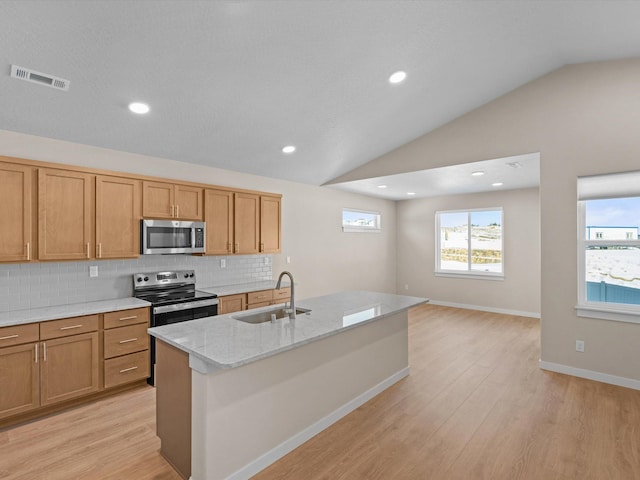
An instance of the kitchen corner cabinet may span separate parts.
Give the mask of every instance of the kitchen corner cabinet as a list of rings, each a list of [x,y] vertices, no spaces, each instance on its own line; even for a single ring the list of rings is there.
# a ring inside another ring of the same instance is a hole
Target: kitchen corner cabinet
[[[143,215],[145,218],[162,219],[168,219],[202,221],[204,217],[203,210],[203,188],[185,185],[160,182],[143,181]]]
[[[79,260],[91,258],[92,202],[92,187],[93,175],[72,171],[42,168],[38,170],[38,259],[43,260]]]
[[[2,218],[2,228],[0,228],[0,262],[23,262],[30,261],[33,255],[32,226],[32,182],[33,168],[27,166],[0,162],[0,218]]]
[[[96,246],[95,257],[101,259],[126,258],[135,258],[139,256],[140,246],[141,193],[141,181],[134,179],[121,177],[103,176],[96,176],[96,209],[95,213],[96,229]]]

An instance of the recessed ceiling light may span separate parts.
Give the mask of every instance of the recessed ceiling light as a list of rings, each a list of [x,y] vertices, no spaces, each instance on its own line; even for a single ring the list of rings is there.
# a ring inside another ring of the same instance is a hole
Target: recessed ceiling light
[[[407,195],[411,196],[416,195],[416,192],[407,192]]]
[[[496,182],[491,184],[493,185],[491,186],[498,187],[503,185],[503,182]]]
[[[131,102],[128,107],[131,112],[138,114],[144,114],[149,113],[150,109],[149,105],[144,103],[138,102]]]
[[[382,189],[387,188],[387,185],[378,185],[378,188]]]
[[[407,74],[403,71],[395,71],[389,78],[389,82],[393,84],[397,84],[403,82],[406,78]]]
[[[512,168],[519,168],[523,165],[520,162],[516,161],[512,162],[508,162],[506,165],[510,166]]]
[[[485,174],[485,172],[483,171],[475,171],[470,174],[473,176],[481,176]]]
[[[282,148],[282,152],[286,154],[290,154],[296,151],[296,147],[292,145],[289,145]]]

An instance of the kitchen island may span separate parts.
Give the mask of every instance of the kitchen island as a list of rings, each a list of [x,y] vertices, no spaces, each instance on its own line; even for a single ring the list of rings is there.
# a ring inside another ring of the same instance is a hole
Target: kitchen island
[[[407,329],[409,308],[425,303],[429,299],[358,291],[341,293],[299,301],[297,307],[309,310],[293,319],[286,318],[254,324],[241,321],[239,317],[275,308],[270,307],[152,328],[148,332],[157,338],[157,430],[162,443],[161,452],[183,477],[195,480],[246,479],[261,470],[404,377],[409,374]]]

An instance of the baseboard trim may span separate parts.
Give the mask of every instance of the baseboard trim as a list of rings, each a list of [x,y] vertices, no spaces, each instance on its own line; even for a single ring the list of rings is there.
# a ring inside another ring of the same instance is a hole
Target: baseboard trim
[[[538,365],[541,369],[587,379],[632,389],[636,390],[640,390],[640,381],[632,379],[579,368],[569,366],[540,360]]]
[[[234,473],[225,480],[244,480],[248,479],[313,437],[365,403],[372,398],[399,381],[409,375],[409,366],[392,375],[375,386],[348,402],[331,413],[308,427]]]
[[[540,319],[541,317],[540,313],[498,308],[474,305],[464,304],[459,303],[442,301],[432,299],[428,302],[435,305],[451,307],[474,310],[483,311],[494,313],[513,315],[534,318]]]

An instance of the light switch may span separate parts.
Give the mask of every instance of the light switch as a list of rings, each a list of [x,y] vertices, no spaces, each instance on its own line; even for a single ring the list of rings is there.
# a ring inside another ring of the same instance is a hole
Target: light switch
[[[288,256],[286,258],[286,263],[289,264],[291,263],[291,258],[292,257]]]
[[[221,269],[225,269],[226,267],[226,259],[220,259],[220,267]]]

